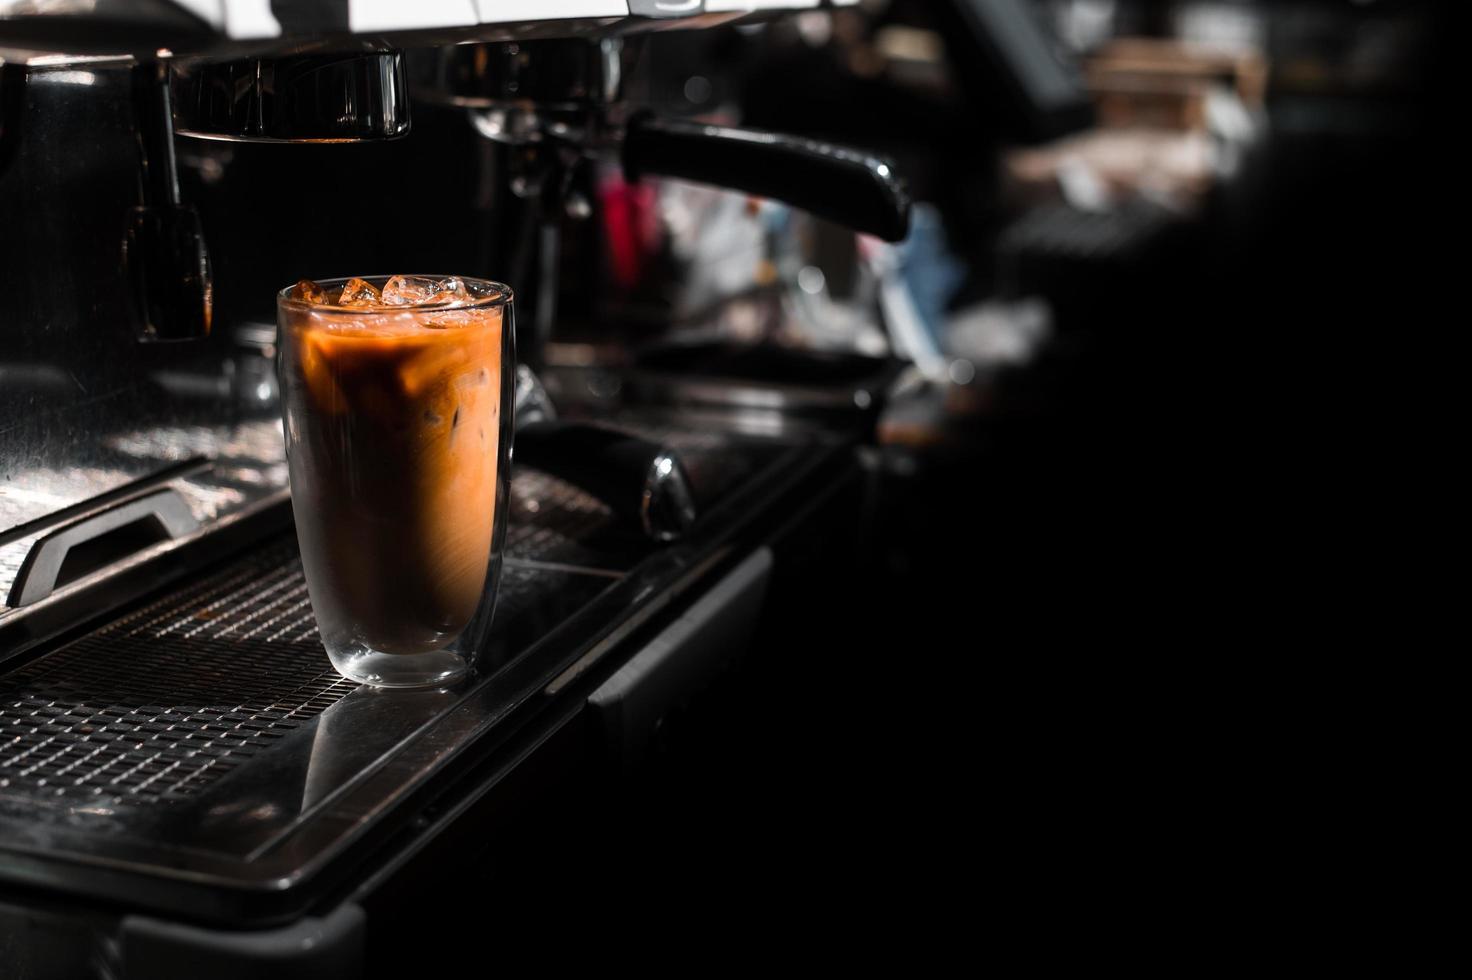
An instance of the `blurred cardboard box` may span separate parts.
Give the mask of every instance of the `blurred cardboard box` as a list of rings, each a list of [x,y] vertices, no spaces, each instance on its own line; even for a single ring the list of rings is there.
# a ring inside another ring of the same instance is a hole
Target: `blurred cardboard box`
[[[1139,127],[1184,130],[1205,129],[1207,121],[1206,101],[1213,89],[1231,90],[1249,112],[1261,109],[1267,88],[1268,64],[1259,53],[1247,50],[1222,50],[1168,40],[1125,38],[1110,42],[1088,59],[1085,67],[1088,84],[1097,101],[1100,123],[1106,127]]]
[[[1086,62],[1086,80],[1098,103],[1097,128],[1045,146],[1016,149],[1008,154],[1003,167],[1004,196],[1022,206],[1064,199],[1085,210],[1105,210],[1124,200],[1143,195],[1182,211],[1190,211],[1228,168],[1222,167],[1224,137],[1240,140],[1252,127],[1249,119],[1263,107],[1267,82],[1267,63],[1261,55],[1251,50],[1222,50],[1167,40],[1120,38],[1104,46]],[[1222,126],[1224,116],[1239,122],[1233,127]]]

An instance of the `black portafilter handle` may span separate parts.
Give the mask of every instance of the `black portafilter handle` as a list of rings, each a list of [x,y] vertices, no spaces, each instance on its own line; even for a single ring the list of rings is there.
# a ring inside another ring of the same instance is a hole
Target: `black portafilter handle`
[[[619,518],[637,525],[647,537],[660,542],[673,541],[682,535],[696,519],[696,507],[687,476],[678,457],[669,448],[631,435],[588,424],[545,420],[518,426],[513,440],[515,463],[529,465],[574,484],[609,506]]]
[[[888,161],[864,151],[795,136],[679,120],[668,120],[641,113],[628,122],[623,143],[623,164],[630,181],[645,175],[672,177],[719,186],[779,200],[839,224],[892,242],[904,239],[909,226],[910,198],[905,185]]]

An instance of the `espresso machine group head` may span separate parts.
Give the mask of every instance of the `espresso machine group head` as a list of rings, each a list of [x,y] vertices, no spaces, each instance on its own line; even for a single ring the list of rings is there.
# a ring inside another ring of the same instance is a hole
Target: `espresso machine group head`
[[[434,51],[421,70],[426,94],[473,110],[481,134],[510,143],[564,145],[588,154],[614,152],[631,182],[645,176],[680,178],[780,200],[859,231],[892,241],[903,238],[908,226],[909,202],[906,190],[889,162],[870,153],[799,137],[660,117],[623,101],[623,84],[633,43],[618,36],[606,38],[540,41],[506,45],[458,46]]]
[[[775,5],[755,2],[610,3],[605,0],[564,0],[535,6],[492,2],[423,5],[423,9],[358,0],[335,10],[330,5],[274,3],[268,12],[239,0],[210,3],[156,3],[86,7],[0,3],[0,53],[11,49],[25,66],[124,60],[130,64],[132,113],[137,134],[140,196],[125,248],[140,339],[187,339],[208,333],[211,321],[210,264],[196,214],[180,196],[173,136],[244,142],[351,143],[402,138],[411,128],[408,48],[414,49],[416,96],[466,106],[484,137],[541,149],[517,176],[555,207],[565,194],[570,160],[617,151],[629,176],[675,176],[777,198],[890,241],[904,236],[909,202],[889,163],[867,154],[799,138],[654,118],[622,103],[629,44],[654,27],[729,21]]]

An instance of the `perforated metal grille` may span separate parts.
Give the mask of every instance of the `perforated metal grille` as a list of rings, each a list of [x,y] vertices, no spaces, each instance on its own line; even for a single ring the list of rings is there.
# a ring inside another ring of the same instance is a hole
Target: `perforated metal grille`
[[[0,791],[42,797],[110,796],[117,802],[147,802],[196,792],[339,700],[355,686],[335,673],[319,643],[294,544],[287,539],[0,678]]]
[[[627,566],[645,549],[642,542],[624,533],[605,504],[564,481],[524,465],[517,468],[513,479],[509,522],[505,549],[508,558],[600,568]]]
[[[335,673],[320,644],[295,543],[290,537],[0,678],[0,793],[39,798],[111,797],[116,802],[148,802],[195,793],[331,706],[356,686]],[[536,570],[507,565],[499,586],[497,621],[512,620],[534,602],[549,576]]]
[[[576,566],[585,568],[627,570],[654,549],[638,530],[616,517],[605,503],[565,481],[524,464],[517,467],[513,478],[506,552],[508,558]],[[633,433],[678,451],[698,501],[708,505],[755,468],[751,454],[732,452],[729,437],[719,434],[693,432],[666,426],[621,424],[618,430]]]

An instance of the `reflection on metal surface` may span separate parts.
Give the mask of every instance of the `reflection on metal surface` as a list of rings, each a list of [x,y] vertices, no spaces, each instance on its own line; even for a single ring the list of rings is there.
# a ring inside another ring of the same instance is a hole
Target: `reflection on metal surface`
[[[402,54],[389,51],[362,51],[199,63],[176,62],[171,74],[177,131],[188,136],[251,142],[350,142],[400,138],[410,131],[410,111]]]
[[[127,481],[130,472],[121,468],[88,466],[62,468],[39,466],[29,469],[6,465],[5,483],[0,486],[0,523],[7,527],[48,515],[79,500],[95,494],[97,487],[115,486]]]
[[[516,370],[515,425],[521,427],[535,422],[555,420],[556,411],[543,385],[531,368],[524,364],[518,364]]]
[[[215,459],[250,460],[265,463],[282,459],[282,421],[273,417],[229,427],[191,426],[164,426],[126,431],[104,438],[104,446],[136,459],[179,460],[200,457]]]
[[[622,96],[623,44],[617,37],[571,43],[564,40],[528,41],[513,45],[499,44],[458,45],[414,52],[410,58],[410,73],[414,80],[416,97],[479,109],[500,107],[498,116],[485,116],[476,124],[496,129],[494,119],[525,130],[524,135],[536,139],[535,118],[518,119],[535,102],[542,111],[612,103]],[[502,126],[500,132],[481,131],[490,138],[500,139],[513,135]]]
[[[0,0],[0,50],[19,52],[68,52],[50,61],[87,62],[94,56],[105,58],[154,51],[162,47],[182,49],[209,43],[215,36],[222,14],[216,13],[213,24],[198,15],[198,4],[100,2],[96,0],[36,2],[32,0]]]
[[[269,337],[257,338],[226,330],[206,340],[172,348],[137,344],[130,313],[133,287],[120,262],[127,216],[140,202],[140,161],[133,120],[133,93],[128,62],[95,62],[79,68],[4,67],[4,145],[0,154],[0,229],[23,248],[0,265],[0,595],[8,594],[19,566],[37,538],[104,495],[147,484],[183,461],[199,459],[203,466],[169,480],[202,523],[225,519],[280,495],[286,482]],[[0,621],[16,612],[0,606]]]
[[[697,510],[688,479],[679,460],[669,454],[661,454],[651,464],[645,483],[640,512],[641,522],[646,534],[655,540],[666,542],[676,540],[694,524]]]
[[[0,595],[7,595],[30,548],[52,527],[45,520],[60,511],[161,467],[189,460],[201,460],[201,465],[167,483],[183,497],[195,519],[205,525],[282,493],[289,486],[279,419],[274,417],[227,426],[181,425],[126,429],[100,438],[97,452],[120,461],[115,468],[78,466],[70,468],[43,466],[11,469],[0,484]],[[6,535],[3,528],[42,522],[30,532]],[[10,611],[0,607],[0,620]]]

